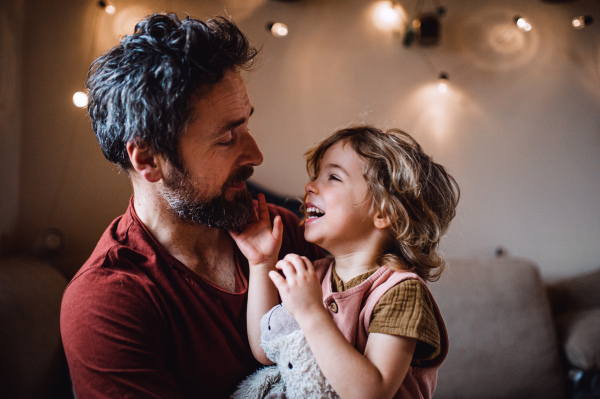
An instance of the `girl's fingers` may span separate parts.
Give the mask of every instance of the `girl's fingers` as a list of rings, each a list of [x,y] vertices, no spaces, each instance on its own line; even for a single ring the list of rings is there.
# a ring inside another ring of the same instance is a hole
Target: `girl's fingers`
[[[277,290],[281,292],[281,291],[284,287],[286,283],[286,281],[280,274],[275,271],[270,271],[268,275],[271,279],[274,285],[276,286]]]
[[[281,217],[279,215],[277,216],[276,216],[273,222],[273,228],[272,233],[275,238],[279,241],[281,241],[283,234],[283,225]]]
[[[276,267],[277,269],[282,270],[284,275],[288,278],[293,277],[296,275],[296,270],[293,264],[288,261],[284,259],[277,262]]]
[[[307,257],[303,256],[301,258],[304,263],[307,272],[314,272],[314,266],[312,262]]]
[[[296,254],[289,254],[283,259],[293,265],[295,270],[297,274],[301,274],[303,275],[309,271],[309,265],[312,266],[310,262],[307,257],[302,257]]]
[[[260,193],[257,197],[258,201],[258,216],[259,220],[266,220],[270,223],[268,207],[266,201],[264,194]]]

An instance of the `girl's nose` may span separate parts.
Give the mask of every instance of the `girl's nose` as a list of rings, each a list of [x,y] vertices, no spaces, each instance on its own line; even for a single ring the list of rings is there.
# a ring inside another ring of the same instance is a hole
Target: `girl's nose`
[[[317,193],[317,189],[315,181],[311,181],[305,185],[305,193],[309,193],[313,194]]]

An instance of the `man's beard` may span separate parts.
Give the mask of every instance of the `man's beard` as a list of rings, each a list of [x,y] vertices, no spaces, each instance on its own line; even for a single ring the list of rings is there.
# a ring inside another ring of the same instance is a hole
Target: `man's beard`
[[[225,197],[226,187],[245,181],[253,174],[253,167],[245,166],[229,177],[222,187],[220,194],[212,197],[203,197],[193,183],[187,171],[181,171],[176,168],[172,168],[170,173],[163,179],[164,185],[160,193],[170,206],[172,213],[184,222],[204,225],[225,230],[239,230],[246,226],[255,216],[255,208],[250,193],[246,190],[237,191],[233,199],[229,200]]]

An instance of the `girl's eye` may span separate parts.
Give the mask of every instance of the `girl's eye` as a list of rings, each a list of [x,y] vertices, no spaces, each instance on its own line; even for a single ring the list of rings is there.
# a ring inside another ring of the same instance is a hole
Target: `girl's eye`
[[[342,181],[335,175],[330,175],[329,178],[329,180]]]

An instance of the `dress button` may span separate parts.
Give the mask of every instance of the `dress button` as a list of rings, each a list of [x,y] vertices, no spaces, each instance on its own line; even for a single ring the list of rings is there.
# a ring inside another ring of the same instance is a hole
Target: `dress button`
[[[337,313],[338,311],[338,305],[334,302],[332,302],[329,304],[329,308],[333,313]]]

